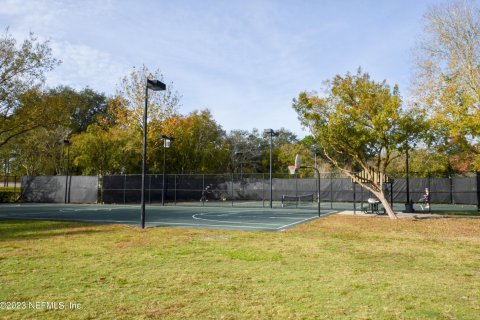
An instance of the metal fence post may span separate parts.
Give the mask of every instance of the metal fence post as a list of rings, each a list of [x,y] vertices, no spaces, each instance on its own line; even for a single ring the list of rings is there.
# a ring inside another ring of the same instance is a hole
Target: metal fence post
[[[234,204],[234,175],[235,174],[231,173],[231,205],[233,208]]]
[[[352,179],[353,191],[353,204],[354,214],[356,214],[356,185],[354,181]]]
[[[476,185],[477,203],[477,211],[480,212],[480,176],[478,170],[476,173]]]
[[[148,203],[151,204],[151,173],[149,176],[149,190],[148,188],[149,192],[149,199]]]
[[[266,174],[262,173],[262,207],[265,207],[265,175]]]
[[[450,204],[454,204],[453,191],[453,180],[451,174],[449,174],[450,190]]]
[[[393,179],[390,179],[390,201],[392,208],[393,211],[394,204],[393,189]]]
[[[331,171],[330,176],[330,195],[331,209],[333,209],[333,174]],[[319,196],[320,198],[320,195]]]
[[[296,172],[294,176],[295,182],[295,194],[297,198],[299,196],[298,185],[298,175]]]
[[[128,175],[124,174],[124,178],[123,193],[124,197],[123,195],[123,203],[126,204],[126,188],[127,180],[127,176]]]

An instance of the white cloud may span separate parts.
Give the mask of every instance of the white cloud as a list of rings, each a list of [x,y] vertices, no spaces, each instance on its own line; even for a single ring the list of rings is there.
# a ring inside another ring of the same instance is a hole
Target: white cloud
[[[176,88],[183,97],[183,113],[209,106],[216,119],[225,129],[263,127],[286,127],[300,134],[299,123],[291,107],[291,99],[303,90],[319,90],[322,81],[348,71],[355,72],[360,65],[377,80],[387,79],[391,84],[399,83],[402,91],[408,60],[404,57],[412,42],[411,37],[427,4],[438,0],[427,0],[420,2],[413,0],[379,2],[375,0],[355,1],[299,1],[252,0],[230,1],[204,0],[157,1],[149,0],[126,1],[68,0],[0,0],[0,20],[9,25],[13,34],[25,35],[31,30],[42,39],[50,39],[56,57],[64,63],[47,76],[49,85],[69,85],[76,88],[89,87],[112,94],[120,78],[128,73],[132,67],[144,64],[151,70],[160,69],[167,82],[173,81]]]
[[[112,93],[111,89],[115,87],[119,80],[126,72],[125,63],[114,59],[109,53],[103,52],[83,44],[75,44],[68,42],[52,42],[53,55],[62,59],[62,64],[54,71],[49,76],[47,81],[49,85],[53,86],[62,85],[68,85],[78,89],[88,86],[97,90]]]

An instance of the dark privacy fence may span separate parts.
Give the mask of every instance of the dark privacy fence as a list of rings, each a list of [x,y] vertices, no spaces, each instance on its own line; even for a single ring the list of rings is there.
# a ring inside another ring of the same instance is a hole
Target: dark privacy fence
[[[204,200],[230,202],[233,206],[236,202],[257,201],[270,201],[270,183],[268,174],[252,174],[248,175],[230,174],[169,174],[163,179],[162,175],[147,175],[145,187],[145,198],[148,203],[168,203],[190,202]],[[318,187],[320,182],[320,190],[319,194],[321,202],[344,202],[365,201],[370,197],[370,193],[359,186],[353,184],[349,178],[329,173],[322,173],[320,179],[314,178],[300,178],[296,175],[274,175],[272,181],[272,201],[281,201],[283,195],[298,196],[313,194],[317,199]],[[409,190],[410,198],[413,202],[417,202],[425,192],[425,188],[429,189],[431,197],[431,203],[444,204],[461,204],[478,205],[480,201],[480,181],[478,172],[465,176],[456,176],[417,178],[409,178]],[[141,175],[118,175],[116,176],[103,176],[101,180],[101,201],[105,203],[139,203],[141,196]],[[385,186],[388,198],[398,203],[404,203],[407,199],[406,179],[400,178]]]
[[[28,202],[61,203],[96,203],[98,198],[98,192],[99,188],[97,176],[21,176],[21,202]]]
[[[146,202],[154,204],[163,202],[167,204],[193,203],[201,201],[220,202],[232,205],[254,202],[259,202],[266,206],[270,200],[270,183],[268,174],[173,174],[164,176],[158,175],[147,175],[145,184]],[[72,176],[67,180],[65,176],[21,177],[21,202],[62,202],[77,203],[140,203],[141,195],[141,175],[117,175],[115,176],[92,177]],[[280,202],[283,196],[297,196],[314,195],[314,199],[318,199],[318,184],[320,183],[319,195],[321,202],[342,203],[349,203],[366,201],[370,197],[370,193],[358,185],[354,185],[348,177],[330,173],[322,173],[320,178],[301,178],[296,175],[274,175],[272,181],[272,201]],[[410,199],[417,203],[428,187],[432,204],[442,204],[475,205],[479,208],[480,198],[480,174],[475,173],[463,176],[436,176],[409,179],[409,189]],[[406,179],[400,178],[385,186],[388,199],[396,203],[405,203],[407,199]]]

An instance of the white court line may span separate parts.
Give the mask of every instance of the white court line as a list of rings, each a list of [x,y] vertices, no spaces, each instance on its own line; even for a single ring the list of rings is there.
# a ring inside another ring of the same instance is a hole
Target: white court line
[[[327,216],[328,216],[337,212],[338,211],[332,211],[324,214],[321,214],[320,217],[318,216],[313,217],[309,218],[296,222],[283,226],[279,228],[278,229],[278,230],[282,230],[282,229],[290,227],[295,225],[298,224],[311,220],[318,218],[321,218]]]
[[[192,218],[195,220],[199,220],[212,222],[216,222],[230,224],[240,224],[255,225],[278,226],[278,224],[261,223],[253,222],[239,222],[227,220],[228,221],[222,220],[211,219],[198,217],[197,216],[209,214],[214,212],[204,212],[206,213],[201,213],[192,215]],[[237,213],[232,213],[229,215],[234,215]]]
[[[218,212],[206,212],[193,215],[192,214],[192,218],[196,220],[200,220],[214,222],[224,223],[231,227],[233,223],[234,224],[259,225],[264,226],[273,226],[275,230],[280,230],[298,224],[311,220],[318,218],[318,216],[311,216],[307,218],[299,220],[294,218],[288,218],[298,220],[295,222],[290,224],[284,225],[279,225],[278,223],[274,224],[269,223],[247,222],[226,221],[224,220],[211,219],[200,217],[199,216],[217,213]],[[215,216],[229,216],[238,214],[242,214],[246,212],[257,212],[254,210],[249,210],[251,211],[234,212],[218,215]],[[275,219],[275,217],[267,217],[259,215],[257,216],[246,216],[250,218],[253,217],[258,217]],[[286,219],[280,217],[277,219]]]
[[[115,209],[111,208],[89,208],[87,209],[83,208],[79,209],[71,208],[67,208],[65,209],[61,209],[57,211],[62,212],[95,212],[106,211],[110,212]]]

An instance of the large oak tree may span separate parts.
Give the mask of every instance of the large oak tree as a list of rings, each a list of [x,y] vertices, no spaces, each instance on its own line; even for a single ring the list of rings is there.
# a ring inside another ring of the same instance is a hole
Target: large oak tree
[[[374,194],[381,202],[390,218],[396,218],[384,192],[384,181],[378,178],[378,174],[384,174],[392,159],[408,146],[413,146],[424,131],[425,125],[422,115],[414,110],[405,110],[402,106],[402,101],[397,87],[392,88],[385,82],[376,82],[360,70],[355,74],[348,73],[344,76],[337,75],[331,81],[327,81],[325,87],[326,95],[322,97],[314,93],[302,92],[294,101],[293,106],[303,124],[310,129],[318,144],[322,148],[326,158],[336,167],[349,176],[354,182],[359,184]],[[365,172],[363,180],[358,175],[358,170]]]

